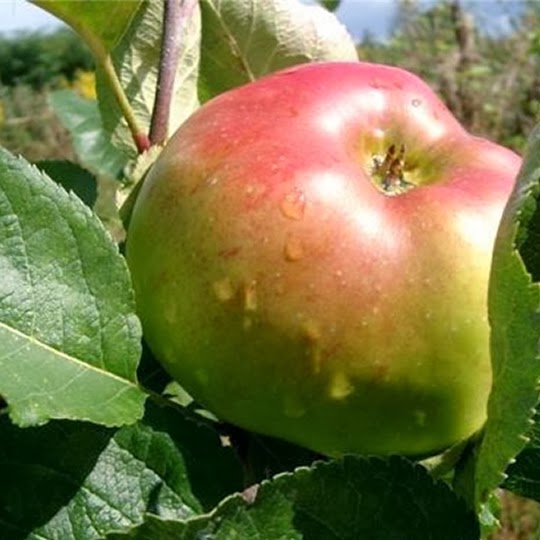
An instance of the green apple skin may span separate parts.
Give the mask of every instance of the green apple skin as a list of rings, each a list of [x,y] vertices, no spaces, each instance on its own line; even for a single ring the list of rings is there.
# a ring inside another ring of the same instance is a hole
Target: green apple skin
[[[522,160],[513,152],[467,133],[428,87],[415,76],[398,68],[364,63],[316,63],[282,71],[220,95],[200,108],[172,137],[144,183],[132,214],[127,241],[127,254],[146,338],[157,359],[196,399],[222,419],[254,431],[283,438],[328,455],[349,453],[430,455],[468,437],[483,426],[491,383],[487,297],[492,251],[498,224]],[[391,146],[405,149],[401,161],[402,178],[411,189],[393,191],[382,186],[391,174],[381,174],[381,165]]]

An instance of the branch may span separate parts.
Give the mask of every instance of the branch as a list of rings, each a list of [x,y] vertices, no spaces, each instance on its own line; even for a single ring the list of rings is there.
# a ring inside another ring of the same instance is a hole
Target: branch
[[[193,12],[197,0],[165,0],[163,24],[163,34],[161,55],[155,99],[150,130],[150,141],[152,145],[163,144],[167,139],[171,105],[173,97],[174,83],[181,50],[181,39],[185,24]]]

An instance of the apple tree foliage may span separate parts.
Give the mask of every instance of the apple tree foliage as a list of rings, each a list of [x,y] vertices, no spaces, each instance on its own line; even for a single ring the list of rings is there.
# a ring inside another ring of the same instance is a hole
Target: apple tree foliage
[[[98,103],[86,101],[66,89],[52,94],[51,105],[72,136],[80,164],[51,162],[33,164],[0,148],[0,538],[7,540],[38,539],[283,539],[479,539],[492,493],[500,486],[540,502],[540,434],[536,425],[540,366],[538,355],[540,328],[540,216],[536,208],[540,185],[540,132],[532,133],[516,188],[501,223],[493,261],[489,308],[494,379],[486,427],[477,438],[421,463],[402,457],[347,456],[333,461],[295,446],[220,424],[169,381],[144,346],[129,275],[121,248],[94,212],[97,178],[116,178],[119,201],[135,197],[136,187],[168,137],[199,105],[215,95],[283,67],[316,60],[353,60],[358,57],[352,40],[329,11],[290,0],[198,0],[81,2],[34,0],[36,4],[68,23],[92,51],[98,66]]]

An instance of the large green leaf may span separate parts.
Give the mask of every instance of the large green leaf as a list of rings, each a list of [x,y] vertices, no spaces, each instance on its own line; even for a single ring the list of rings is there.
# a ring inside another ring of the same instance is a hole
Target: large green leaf
[[[164,2],[144,2],[131,24],[128,30],[112,52],[112,57],[120,81],[139,124],[144,132],[149,133],[155,99],[157,82],[162,53]],[[170,135],[198,106],[197,89],[200,43],[200,14],[197,3],[191,12],[183,13],[183,20],[179,21],[181,46],[176,68],[168,130]],[[106,130],[112,135],[114,143],[127,154],[135,156],[136,151],[134,143],[115,96],[102,70],[97,70],[97,87],[100,107]]]
[[[117,0],[113,2],[105,0],[79,0],[75,2],[71,0],[30,0],[36,5],[64,21],[74,29],[86,42],[93,51],[97,48],[109,51],[114,47],[126,30],[131,20],[139,8],[143,0]]]
[[[135,305],[126,264],[100,222],[80,200],[66,191],[21,158],[16,158],[0,147],[0,298],[0,394],[8,401],[10,418],[22,426],[41,424],[52,418],[88,420],[110,426],[133,422],[142,415],[145,396],[136,383],[136,369],[140,354],[140,325],[135,313]]]
[[[0,475],[2,482],[0,493],[0,539],[7,540],[35,539],[86,540],[102,538],[113,531],[124,532],[145,522],[149,515],[171,520],[184,520],[210,510],[223,498],[241,488],[241,469],[230,448],[223,448],[217,433],[207,427],[191,421],[178,410],[149,403],[145,418],[137,424],[114,430],[86,423],[61,421],[54,421],[43,427],[22,430],[10,425],[6,418],[0,420]]]
[[[488,418],[484,435],[477,453],[475,476],[475,498],[477,502],[484,500],[491,490],[504,480],[504,472],[510,462],[526,444],[531,419],[538,400],[538,382],[540,378],[539,344],[540,340],[540,287],[537,283],[540,279],[540,214],[538,204],[540,190],[540,130],[536,130],[531,137],[515,189],[506,208],[499,230],[494,253],[489,295],[489,314],[492,332],[491,346],[494,380],[488,406]]]
[[[318,464],[311,468],[301,468],[293,473],[286,473],[225,501],[211,514],[183,522],[150,517],[144,524],[127,535],[110,535],[106,540],[121,540],[125,538],[140,540],[251,540],[255,538],[267,540],[356,540],[361,539],[378,540],[401,539],[428,540],[478,540],[479,530],[476,518],[444,483],[434,481],[422,467],[401,458],[380,459],[374,458],[368,459],[350,456],[338,461]]]
[[[49,103],[66,129],[70,132],[75,150],[80,161],[98,175],[106,175],[114,178],[118,176],[127,162],[127,157],[111,144],[110,137],[104,130],[97,103],[95,101],[83,98],[71,90],[57,90],[49,94]]]
[[[334,15],[319,6],[305,5],[298,0],[201,0],[202,30],[201,65],[199,83],[199,98],[204,101],[226,90],[254,80],[273,71],[293,65],[312,61],[335,60],[356,61],[358,58],[353,40]]]

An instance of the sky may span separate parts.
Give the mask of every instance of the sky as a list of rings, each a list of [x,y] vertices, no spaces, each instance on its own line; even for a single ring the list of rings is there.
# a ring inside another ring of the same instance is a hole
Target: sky
[[[353,37],[361,38],[368,29],[370,34],[383,39],[389,35],[393,24],[393,16],[395,12],[396,0],[343,0],[337,12],[338,17],[348,28]],[[57,20],[39,8],[29,3],[25,0],[0,0],[0,33],[12,32],[16,30],[32,30],[53,28],[59,24]],[[500,31],[509,25],[509,13],[515,13],[524,2],[520,0],[465,0],[466,4],[472,5],[474,11],[481,24],[489,30]],[[435,0],[418,0],[427,6]],[[301,0],[308,4],[314,0]]]
[[[339,10],[338,17],[346,24],[353,35],[362,36],[364,28],[369,28],[376,34],[388,32],[391,15],[396,0],[342,0],[342,5]],[[37,7],[23,0],[0,0],[0,33],[10,32],[23,29],[28,30],[54,28],[58,23],[56,19]],[[347,24],[351,21],[352,25]]]
[[[58,21],[43,10],[23,0],[0,0],[0,33],[11,32],[15,30],[32,30],[44,28],[53,28],[59,24]]]
[[[358,40],[362,38],[367,31],[373,36],[382,39],[390,36],[394,23],[394,17],[396,13],[396,0],[342,0],[341,4],[336,13],[338,17],[347,27],[350,33]],[[463,0],[463,5],[474,13],[477,24],[485,31],[492,33],[499,33],[510,30],[512,16],[516,15],[524,5],[524,0]],[[417,0],[418,4],[426,8],[435,3],[436,0]],[[312,0],[302,0],[308,2]]]

